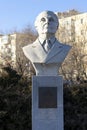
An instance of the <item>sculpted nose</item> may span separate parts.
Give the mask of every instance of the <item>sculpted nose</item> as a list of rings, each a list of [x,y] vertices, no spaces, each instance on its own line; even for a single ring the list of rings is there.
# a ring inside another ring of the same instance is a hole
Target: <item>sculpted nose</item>
[[[46,24],[49,24],[49,19],[46,19]]]

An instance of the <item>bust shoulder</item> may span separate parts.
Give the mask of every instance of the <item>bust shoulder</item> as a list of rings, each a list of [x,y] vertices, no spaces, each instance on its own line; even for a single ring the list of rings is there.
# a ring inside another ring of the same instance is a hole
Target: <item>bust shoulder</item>
[[[24,53],[27,51],[29,51],[29,49],[34,48],[32,47],[36,46],[36,44],[38,41],[37,40],[32,43],[30,43],[22,48]]]
[[[22,48],[25,55],[31,62],[37,61],[38,59],[39,56],[40,58],[40,54],[39,54],[41,51],[40,47],[41,49],[41,45],[39,45],[39,41],[37,40],[32,43],[27,45]]]
[[[58,46],[55,46],[59,48],[56,48],[60,50],[62,47],[62,51],[65,50],[63,51],[68,51],[73,47],[67,44],[62,43],[57,40],[56,41],[56,45]]]

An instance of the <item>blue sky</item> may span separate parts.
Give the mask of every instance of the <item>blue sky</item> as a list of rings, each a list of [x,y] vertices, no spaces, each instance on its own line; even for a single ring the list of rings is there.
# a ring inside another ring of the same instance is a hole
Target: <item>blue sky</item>
[[[50,10],[56,12],[62,12],[67,11],[73,9],[75,9],[81,12],[87,12],[87,0],[82,0],[84,1],[80,0],[0,0],[0,32],[5,32],[10,31],[15,29],[20,30],[24,28],[28,25],[32,26],[30,27],[34,26],[34,22],[37,15],[41,12],[45,10]]]

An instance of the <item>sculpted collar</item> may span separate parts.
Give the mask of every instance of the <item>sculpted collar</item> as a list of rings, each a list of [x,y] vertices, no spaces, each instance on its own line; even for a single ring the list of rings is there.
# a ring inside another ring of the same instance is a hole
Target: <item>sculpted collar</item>
[[[54,37],[52,37],[48,39],[46,39],[39,37],[38,39],[42,46],[45,40],[50,40],[51,43],[54,44],[56,40],[56,38]]]

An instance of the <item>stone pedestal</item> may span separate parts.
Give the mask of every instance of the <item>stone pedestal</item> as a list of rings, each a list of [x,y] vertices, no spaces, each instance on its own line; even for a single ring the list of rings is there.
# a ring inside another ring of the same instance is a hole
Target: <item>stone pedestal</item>
[[[32,130],[63,130],[63,81],[61,76],[33,76],[32,94]]]

